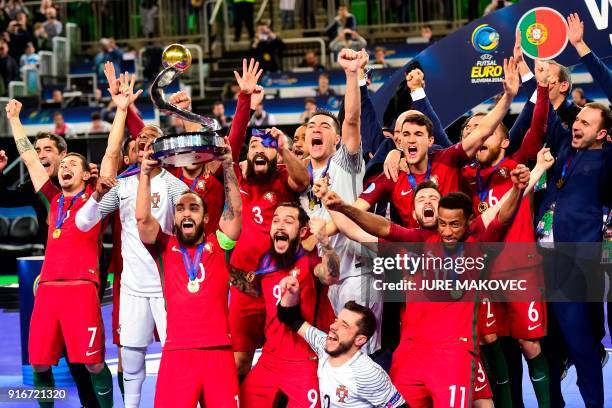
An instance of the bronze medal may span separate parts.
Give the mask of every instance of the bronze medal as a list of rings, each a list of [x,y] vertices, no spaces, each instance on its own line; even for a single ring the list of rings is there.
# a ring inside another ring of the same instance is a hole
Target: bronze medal
[[[58,239],[60,237],[61,233],[61,229],[58,228],[53,231],[53,236],[52,234],[53,239]]]
[[[556,183],[556,187],[559,189],[562,189],[564,185],[564,180],[565,179],[561,178],[559,179],[558,179]]]
[[[489,207],[487,203],[488,202],[482,201],[478,204],[478,210],[481,214],[485,212]]]
[[[248,272],[250,273],[246,273],[246,278],[247,282],[251,283],[251,281],[252,283],[255,277],[255,274],[252,272]]]

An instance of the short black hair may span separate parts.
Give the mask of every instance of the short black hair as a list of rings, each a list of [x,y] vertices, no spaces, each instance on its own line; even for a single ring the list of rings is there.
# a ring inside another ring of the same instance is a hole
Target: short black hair
[[[101,117],[100,113],[96,111],[91,114],[91,120],[93,121],[102,119],[101,118]]]
[[[298,210],[298,218],[299,226],[300,228],[305,227],[308,225],[310,219],[308,215],[302,206],[297,202],[284,202],[280,204],[279,204],[277,208],[281,207],[285,207],[294,208]]]
[[[321,115],[326,116],[332,118],[334,125],[337,134],[341,134],[341,126],[337,116],[335,115],[331,112],[327,110],[323,109],[317,109],[313,115],[312,115],[311,119],[316,116]]]
[[[319,78],[324,77],[328,79],[329,81],[329,74],[326,72],[322,72],[319,74]]]
[[[589,108],[599,110],[601,113],[601,124],[598,130],[606,130],[608,134],[612,133],[612,112],[609,107],[601,103],[597,102],[587,103],[583,108]]]
[[[214,102],[213,105],[213,106],[220,105],[224,105],[224,103],[222,101],[218,100]]]
[[[569,86],[567,91],[562,93],[566,96],[570,94],[572,90],[572,82],[571,73],[568,67],[564,66],[565,65],[560,64],[553,60],[550,60],[549,63],[550,64],[556,65],[559,69],[559,82],[566,82],[570,85]]]
[[[89,162],[86,157],[78,153],[74,152],[70,152],[64,157],[71,157],[71,156],[79,158],[81,160],[82,164],[83,171],[88,172],[90,172],[90,167]]]
[[[190,189],[186,189],[180,194],[179,198],[189,194],[193,194],[194,195],[198,198],[201,203],[203,208],[204,214],[205,216],[208,212],[208,208],[206,203],[198,193]]]
[[[433,137],[433,124],[431,120],[425,115],[420,113],[414,113],[406,116],[402,124],[402,129],[405,123],[413,123],[417,125],[426,127],[429,137]]]
[[[126,156],[129,154],[129,145],[132,141],[136,142],[136,140],[131,138],[132,137],[129,137],[125,138],[122,144],[122,153],[125,157]]]
[[[67,144],[64,138],[63,137],[50,132],[40,132],[36,135],[35,139],[35,142],[41,139],[49,139],[54,142],[55,145],[59,152],[60,153],[67,151]]]
[[[426,189],[433,189],[441,195],[438,186],[434,181],[430,180],[425,180],[417,185],[413,192],[413,204],[416,199],[416,197],[419,191]]]
[[[361,315],[361,319],[357,321],[358,330],[358,334],[363,335],[369,340],[376,331],[377,323],[376,318],[374,314],[370,308],[361,305],[352,300],[345,303],[344,308],[350,311]]]
[[[463,192],[453,192],[446,195],[441,198],[439,204],[439,208],[443,208],[453,210],[459,209],[463,210],[464,215],[467,221],[474,213],[473,210],[473,204],[471,198]]]

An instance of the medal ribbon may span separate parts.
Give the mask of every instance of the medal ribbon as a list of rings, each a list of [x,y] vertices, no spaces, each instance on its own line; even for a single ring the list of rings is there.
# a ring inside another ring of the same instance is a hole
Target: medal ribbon
[[[70,209],[73,205],[75,201],[85,193],[85,190],[82,191],[75,195],[71,200],[66,210],[63,209],[65,200],[64,194],[61,194],[58,205],[56,223],[56,229],[61,229],[64,222],[67,214]]]
[[[278,150],[278,140],[270,134],[265,132],[264,130],[257,129],[253,129],[252,132],[252,136],[254,136],[258,137],[262,139],[262,145],[267,148],[273,148],[277,150]]]
[[[505,156],[498,164],[493,167],[493,169],[487,178],[485,183],[480,173],[481,168],[479,167],[476,172],[477,192],[481,202],[485,202],[486,198],[489,188],[491,182],[494,175],[500,166],[506,159]]]
[[[563,166],[560,178],[565,185],[566,181],[567,183],[566,174],[568,179],[569,177],[569,173],[576,167],[571,165],[576,163],[575,162],[575,153],[571,153]]]
[[[189,281],[195,281],[197,277],[199,270],[199,266],[205,244],[205,242],[201,242],[198,246],[194,254],[193,263],[189,256],[187,249],[180,245],[179,246],[180,250],[182,254],[183,262],[186,270],[189,276]]]
[[[260,268],[254,272],[254,275],[257,276],[273,273],[279,270],[279,269],[276,265],[272,265],[272,260],[271,253],[269,251],[262,260]],[[296,255],[295,263],[301,259],[306,253],[302,246],[301,246]]]
[[[194,179],[190,187],[190,190],[194,191],[196,190],[194,190],[198,182],[202,176],[203,171],[204,173],[204,168],[203,168],[199,175]],[[182,173],[179,178],[180,180],[184,182],[184,176]]]
[[[117,179],[125,178],[133,175],[136,174],[140,173],[140,169],[137,163],[133,164],[132,164],[126,168],[123,172],[119,174],[116,178]]]
[[[312,187],[314,183],[314,179],[312,162],[310,160],[308,163],[307,170],[309,174],[310,186]],[[325,169],[321,175],[321,178],[323,178],[327,175],[333,155],[328,159]],[[311,202],[313,201],[318,202],[318,200],[314,194],[311,187],[311,190],[308,192],[309,198]]]
[[[414,175],[410,172],[407,174],[408,180],[413,190],[417,187],[416,177],[415,179]],[[428,159],[427,170],[426,172],[424,181],[428,180],[430,179],[431,169],[431,161],[432,160]]]

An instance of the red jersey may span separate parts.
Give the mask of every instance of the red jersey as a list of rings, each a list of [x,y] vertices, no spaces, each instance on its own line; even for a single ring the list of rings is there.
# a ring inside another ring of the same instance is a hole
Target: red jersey
[[[282,296],[279,284],[282,279],[291,274],[295,274],[299,282],[300,292],[300,304],[301,314],[308,323],[326,332],[335,318],[332,306],[327,295],[327,288],[322,286],[313,274],[315,266],[322,261],[314,251],[304,255],[294,263],[292,267],[261,275],[261,287],[266,309],[265,341],[262,352],[272,353],[280,359],[291,361],[313,360],[317,355],[303,338],[289,329],[289,327],[279,321],[277,317],[277,307]]]
[[[225,195],[223,183],[213,174],[200,175],[194,179],[190,179],[184,176],[182,168],[176,167],[172,167],[167,169],[172,174],[182,181],[201,197],[206,206],[209,219],[205,227],[205,235],[207,236],[216,232],[223,210]]]
[[[371,205],[383,200],[389,200],[400,216],[403,225],[409,228],[415,228],[419,226],[412,214],[414,209],[413,202],[413,191],[417,185],[427,179],[427,173],[410,175],[402,171],[396,183],[381,174],[372,179],[369,185],[360,196]],[[428,159],[431,167],[429,179],[437,184],[442,196],[451,192],[459,191],[459,182],[460,170],[469,160],[460,142],[445,149],[438,150],[430,154]]]
[[[475,352],[477,342],[476,322],[478,302],[460,300],[447,302],[442,301],[430,302],[415,302],[407,301],[401,324],[401,340],[417,342],[426,345],[434,345],[439,348],[442,344],[461,346]],[[425,242],[424,254],[429,251],[438,252],[441,248],[441,237],[436,231],[408,229],[393,224],[387,240],[401,242]],[[479,216],[470,228],[470,234],[464,242],[497,242],[504,232],[504,227],[496,217],[485,230],[482,220]],[[466,246],[464,257],[476,258],[482,256],[482,252],[473,245]],[[437,245],[426,245],[429,243]]]
[[[101,223],[96,224],[89,232],[83,232],[78,229],[75,223],[75,216],[78,211],[87,201],[92,191],[89,184],[80,196],[65,197],[63,207],[65,214],[64,222],[59,229],[62,232],[57,233],[56,221],[58,216],[58,205],[62,194],[61,190],[48,179],[38,192],[41,198],[49,208],[47,243],[44,262],[42,268],[40,282],[64,280],[87,280],[99,285],[99,256]]]
[[[256,271],[261,256],[270,249],[270,232],[273,215],[279,204],[286,202],[292,202],[297,200],[297,194],[289,187],[288,180],[289,176],[285,166],[280,166],[268,182],[261,184],[252,183],[240,175],[239,184],[243,207],[242,228],[242,233],[233,251],[230,263],[233,267],[246,272]]]
[[[164,348],[169,350],[231,346],[228,322],[228,306],[229,274],[225,262],[225,252],[219,245],[215,234],[208,235],[198,266],[199,270],[196,279],[199,283],[199,290],[193,294],[187,289],[189,277],[176,236],[163,233],[160,228],[155,244],[147,246],[157,264],[163,280],[163,291],[166,302],[167,318],[167,336]],[[186,247],[190,259],[192,263],[198,245]]]

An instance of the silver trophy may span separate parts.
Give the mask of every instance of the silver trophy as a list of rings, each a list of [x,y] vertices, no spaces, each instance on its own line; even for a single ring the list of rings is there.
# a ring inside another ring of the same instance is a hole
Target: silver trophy
[[[159,110],[181,118],[187,121],[201,124],[202,126],[198,131],[166,135],[155,139],[152,145],[153,153],[152,157],[161,161],[166,165],[178,167],[207,162],[218,159],[226,153],[224,139],[216,132],[222,128],[217,120],[185,110],[167,101],[163,90],[173,82],[185,71],[191,66],[192,57],[190,51],[184,46],[180,44],[172,44],[163,51],[162,60],[164,68],[158,75],[152,85],[150,91],[152,101]]]

